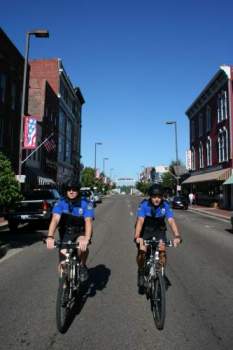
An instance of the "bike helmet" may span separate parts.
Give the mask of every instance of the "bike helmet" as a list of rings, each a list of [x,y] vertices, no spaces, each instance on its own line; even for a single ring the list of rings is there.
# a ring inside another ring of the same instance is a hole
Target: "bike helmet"
[[[155,196],[157,195],[162,197],[164,193],[163,194],[163,190],[161,186],[157,184],[154,184],[149,188],[148,193],[151,198],[151,196]]]
[[[64,188],[66,192],[67,191],[71,189],[76,191],[80,191],[81,185],[80,187],[80,183],[76,180],[70,180],[65,184]]]

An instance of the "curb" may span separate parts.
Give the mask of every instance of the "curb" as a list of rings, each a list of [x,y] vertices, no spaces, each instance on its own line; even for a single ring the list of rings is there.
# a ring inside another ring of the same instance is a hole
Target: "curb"
[[[194,212],[199,213],[197,214],[201,214],[203,215],[212,217],[217,219],[220,218],[218,219],[223,219],[230,222],[230,217],[225,216],[220,214],[212,213],[206,211],[195,209],[190,208],[187,210]]]
[[[0,258],[4,257],[9,249],[10,247],[10,245],[8,244],[3,244],[5,245],[0,245]]]
[[[0,231],[3,230],[8,227],[8,222],[7,221],[0,224]]]

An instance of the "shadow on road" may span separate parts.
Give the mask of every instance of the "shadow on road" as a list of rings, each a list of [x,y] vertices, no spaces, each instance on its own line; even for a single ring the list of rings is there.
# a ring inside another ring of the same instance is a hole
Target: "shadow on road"
[[[225,229],[225,231],[230,233],[233,234],[233,229]]]
[[[103,290],[106,286],[108,282],[111,272],[106,266],[101,264],[102,265],[97,265],[96,267],[92,268],[89,269],[89,277],[88,281],[84,284],[82,286],[77,296],[76,301],[70,311],[69,318],[68,318],[64,329],[62,333],[66,333],[70,327],[74,320],[76,316],[78,316],[83,308],[86,302],[89,297],[93,297],[95,296],[97,291],[99,291]]]
[[[9,249],[16,248],[22,248],[26,246],[29,246],[37,242],[42,240],[45,235],[46,237],[46,232],[41,230],[37,230],[36,231],[35,226],[30,225],[27,225],[20,227],[14,232],[10,232],[9,229],[1,230],[0,233],[0,238],[1,246],[7,246],[7,249],[4,250],[4,254],[0,254],[0,258],[1,258],[6,254]]]

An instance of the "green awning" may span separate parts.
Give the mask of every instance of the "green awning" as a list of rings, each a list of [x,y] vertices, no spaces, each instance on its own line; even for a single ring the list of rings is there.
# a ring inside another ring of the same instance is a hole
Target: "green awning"
[[[232,175],[222,184],[225,185],[229,185],[233,184],[233,175]]]

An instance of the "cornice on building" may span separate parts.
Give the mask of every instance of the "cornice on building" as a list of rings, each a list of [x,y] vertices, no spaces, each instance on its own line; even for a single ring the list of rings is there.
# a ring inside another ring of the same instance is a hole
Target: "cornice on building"
[[[188,117],[190,119],[198,113],[202,107],[206,105],[208,102],[225,83],[230,79],[232,79],[231,72],[232,66],[228,65],[222,65],[215,75],[205,87],[185,113]]]

